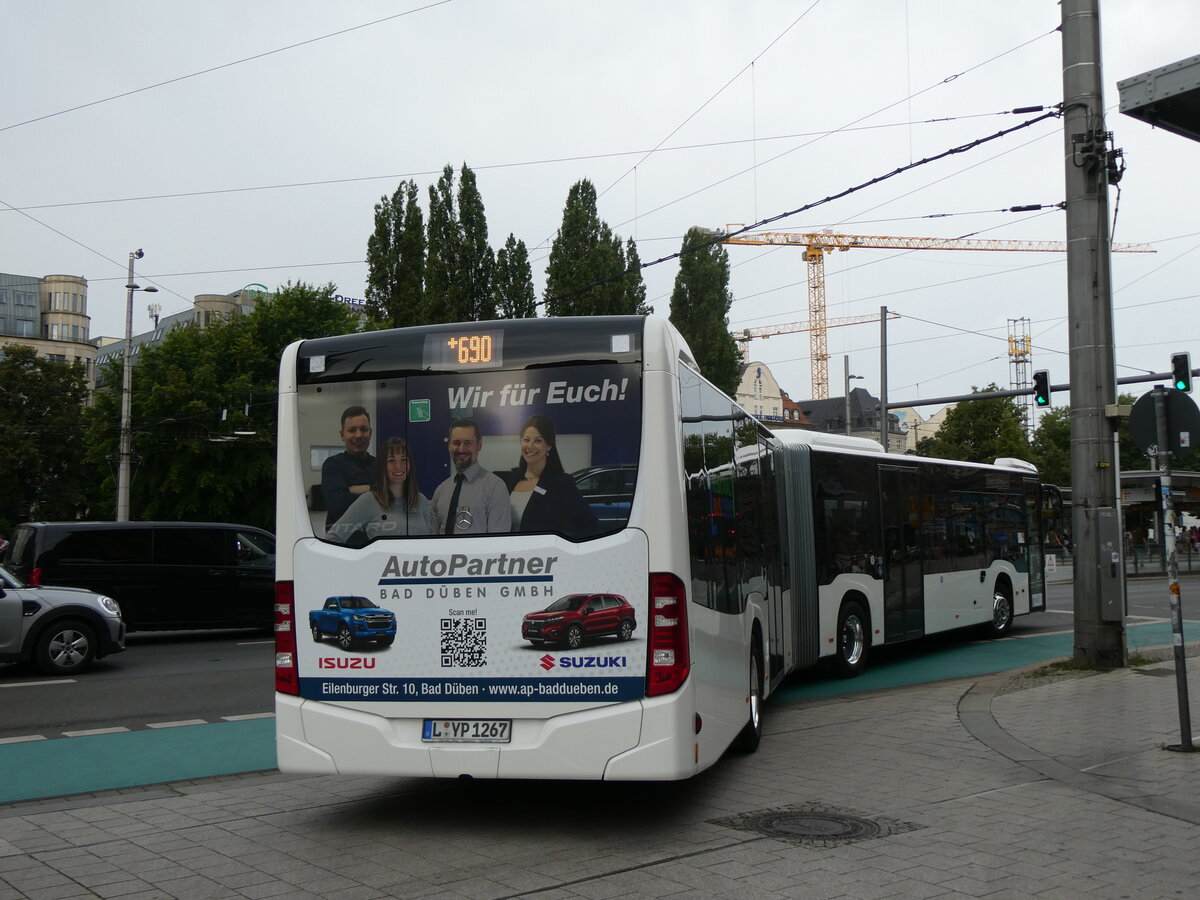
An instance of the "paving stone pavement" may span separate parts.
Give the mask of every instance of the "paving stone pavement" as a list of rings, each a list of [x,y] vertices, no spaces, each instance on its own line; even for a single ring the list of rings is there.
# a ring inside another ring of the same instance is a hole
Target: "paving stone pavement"
[[[268,772],[0,806],[0,900],[88,898],[518,898],[726,897],[731,898],[1183,898],[1200,896],[1200,754],[1161,749],[1180,740],[1176,685],[1169,662],[1014,689],[1011,673],[767,707],[766,736],[756,755],[732,755],[689,782],[674,784],[515,783],[289,776]],[[774,837],[751,829],[764,818],[793,830]],[[862,826],[853,839],[816,827]],[[1191,685],[1200,677],[1200,657],[1187,661]]]

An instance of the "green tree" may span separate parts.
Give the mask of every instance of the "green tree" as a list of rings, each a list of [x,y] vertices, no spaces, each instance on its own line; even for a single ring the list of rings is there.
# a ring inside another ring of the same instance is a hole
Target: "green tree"
[[[39,358],[34,348],[10,343],[0,348],[0,469],[5,474],[0,480],[0,534],[8,534],[13,525],[27,518],[70,519],[85,511],[85,490],[93,475],[82,465],[83,406],[87,394],[85,370],[80,365]]]
[[[424,305],[420,319],[422,323],[462,322],[463,316],[457,314],[466,307],[463,287],[460,277],[460,231],[453,193],[454,172],[448,163],[437,183],[429,188],[428,252],[427,256]]]
[[[1042,481],[1069,488],[1071,481],[1070,448],[1070,407],[1060,407],[1051,410],[1042,415],[1031,443],[1033,462],[1037,465]]]
[[[358,323],[353,312],[333,299],[336,288],[331,284],[319,288],[290,282],[247,314],[218,319],[203,329],[192,325],[172,330],[162,343],[141,352],[133,375],[134,476],[131,486],[132,518],[237,522],[274,528],[276,401],[279,360],[284,347],[295,340],[355,331]],[[116,451],[119,397],[112,391],[98,392],[88,439],[88,456],[97,466]],[[110,478],[101,484],[98,504],[110,503],[116,487]],[[120,384],[119,363],[114,363],[107,374],[108,383]]]
[[[736,392],[742,368],[737,346],[728,329],[728,313],[733,299],[729,287],[730,270],[727,250],[720,244],[713,242],[711,234],[702,228],[692,226],[684,237],[679,271],[676,276],[670,303],[670,319],[689,343],[703,374],[719,388],[732,397]]]
[[[526,245],[510,233],[503,247],[496,252],[496,264],[492,285],[495,309],[500,318],[523,318],[536,316],[536,297]]]
[[[414,181],[403,181],[391,197],[383,197],[375,207],[375,227],[367,246],[368,280],[366,291],[367,314],[370,323],[384,327],[395,327],[418,323],[422,310],[426,246],[423,215],[417,202],[418,188]]]
[[[495,260],[487,239],[486,216],[473,171],[464,164],[460,173],[460,181],[456,195],[453,168],[447,163],[437,183],[429,188],[428,245],[423,322],[434,323],[481,320],[495,318],[495,309],[491,283]]]
[[[546,271],[545,306],[547,316],[646,314],[645,293],[636,246],[631,239],[625,245],[598,216],[596,190],[590,181],[583,179],[571,187],[564,209],[561,226],[553,242]]]
[[[961,401],[948,412],[942,425],[935,436],[918,441],[917,450],[920,455],[957,460],[989,463],[999,457],[1014,457],[1030,460],[1031,450],[1024,428],[1024,416],[1021,407],[1011,398],[988,398]],[[996,384],[990,384],[981,390],[975,387],[974,394],[1001,390]]]
[[[461,246],[460,255],[462,269],[460,277],[465,280],[466,294],[466,321],[478,321],[496,318],[496,306],[492,288],[492,282],[495,266],[494,254],[488,242],[488,229],[483,201],[478,190],[475,173],[464,164],[460,172],[458,195]]]

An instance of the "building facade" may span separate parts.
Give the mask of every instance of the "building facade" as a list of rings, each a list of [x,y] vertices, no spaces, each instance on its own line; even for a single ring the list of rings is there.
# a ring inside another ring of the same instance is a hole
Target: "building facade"
[[[81,276],[63,275],[49,275],[42,277],[0,273],[0,354],[4,344],[14,343],[32,347],[39,356],[57,361],[78,363],[84,366],[89,386],[94,382],[96,347],[91,341],[89,316],[87,312],[87,280]]]

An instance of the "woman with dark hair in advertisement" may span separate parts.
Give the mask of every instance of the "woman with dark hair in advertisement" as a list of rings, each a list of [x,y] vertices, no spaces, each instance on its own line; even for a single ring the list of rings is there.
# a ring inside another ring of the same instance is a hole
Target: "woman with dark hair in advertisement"
[[[588,537],[599,531],[599,525],[593,512],[579,492],[571,475],[565,472],[556,447],[557,437],[553,421],[546,415],[533,415],[525,422],[520,433],[520,458],[517,466],[505,475],[505,481],[510,491],[513,530],[521,532],[554,532],[573,539]]]
[[[375,478],[370,490],[357,498],[342,517],[330,528],[329,536],[342,543],[355,544],[360,542],[359,531],[364,532],[366,541],[380,536],[429,535],[430,501],[418,491],[415,469],[406,439],[394,437],[386,441],[377,458]]]

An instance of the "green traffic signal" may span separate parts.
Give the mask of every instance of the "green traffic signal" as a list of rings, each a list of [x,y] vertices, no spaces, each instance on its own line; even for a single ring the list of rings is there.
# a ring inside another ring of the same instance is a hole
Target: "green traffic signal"
[[[1034,394],[1035,402],[1038,407],[1047,407],[1051,405],[1051,395],[1048,370],[1038,370],[1033,373]]]
[[[1189,353],[1184,352],[1172,355],[1172,375],[1174,388],[1185,393],[1190,393],[1192,389],[1192,372]]]

